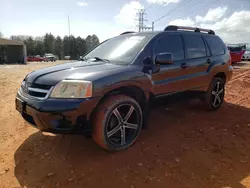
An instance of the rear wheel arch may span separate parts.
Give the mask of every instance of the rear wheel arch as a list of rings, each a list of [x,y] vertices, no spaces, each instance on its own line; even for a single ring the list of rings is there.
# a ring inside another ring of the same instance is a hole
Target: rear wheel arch
[[[219,72],[215,74],[213,78],[221,78],[224,82],[225,83],[227,78],[225,73],[223,72]]]

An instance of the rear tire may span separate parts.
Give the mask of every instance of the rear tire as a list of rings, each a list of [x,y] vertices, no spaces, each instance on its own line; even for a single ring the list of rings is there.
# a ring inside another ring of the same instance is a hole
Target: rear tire
[[[96,143],[101,147],[109,151],[119,151],[124,150],[131,146],[135,142],[141,131],[143,120],[143,114],[141,108],[137,102],[132,98],[128,96],[122,95],[115,95],[109,97],[102,102],[99,106],[94,116],[92,136]]]
[[[225,83],[223,79],[215,77],[212,81],[209,88],[204,97],[203,100],[204,101],[207,108],[207,109],[215,111],[219,109],[223,103],[224,102],[225,88]]]

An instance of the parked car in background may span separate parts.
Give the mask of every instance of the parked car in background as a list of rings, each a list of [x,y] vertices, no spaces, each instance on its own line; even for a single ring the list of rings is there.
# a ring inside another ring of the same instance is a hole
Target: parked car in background
[[[247,46],[246,49],[245,53],[243,54],[242,59],[243,61],[246,60],[250,61],[250,46]]]
[[[233,45],[228,45],[227,47],[230,53],[232,65],[233,64],[240,62],[241,62],[243,54],[245,53],[245,49],[243,49],[243,47],[236,44],[231,44]]]
[[[218,110],[223,105],[226,84],[232,77],[232,71],[230,55],[223,41],[211,30],[190,27],[168,26],[163,31],[151,32],[127,32],[103,42],[84,56],[83,61],[63,64],[46,68],[29,73],[22,82],[16,97],[16,108],[27,122],[42,131],[58,133],[78,133],[91,132],[94,139],[99,146],[110,151],[119,151],[130,147],[137,139],[142,129],[147,123],[152,102],[156,99],[176,94],[183,94],[192,93],[192,97],[198,96],[208,110]]]
[[[27,57],[27,61],[31,62],[34,61],[40,61],[40,62],[44,60],[40,55],[35,55],[37,56],[29,56]]]
[[[70,60],[71,56],[65,56],[64,59],[66,60]]]
[[[43,58],[44,58],[44,61],[49,62],[49,61],[54,62],[58,59],[57,58],[55,55],[48,53],[50,54],[45,54]]]
[[[82,61],[84,57],[85,56],[80,56],[79,59],[79,61]]]

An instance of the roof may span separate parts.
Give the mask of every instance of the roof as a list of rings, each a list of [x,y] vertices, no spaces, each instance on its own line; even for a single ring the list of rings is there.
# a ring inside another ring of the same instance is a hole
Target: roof
[[[8,45],[23,46],[24,44],[25,43],[18,41],[12,40],[1,38],[0,39],[0,45]]]
[[[127,35],[156,35],[162,33],[172,33],[185,34],[189,34],[204,35],[214,36],[216,35],[212,35],[204,32],[196,32],[192,31],[180,30],[175,31],[169,30],[171,31],[151,31],[137,32],[126,34]]]

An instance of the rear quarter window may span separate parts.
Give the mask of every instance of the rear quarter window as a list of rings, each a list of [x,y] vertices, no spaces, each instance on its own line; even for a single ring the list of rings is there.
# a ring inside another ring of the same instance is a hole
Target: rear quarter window
[[[212,55],[221,55],[225,54],[225,46],[221,39],[219,37],[215,36],[205,36],[205,38],[211,51]]]

